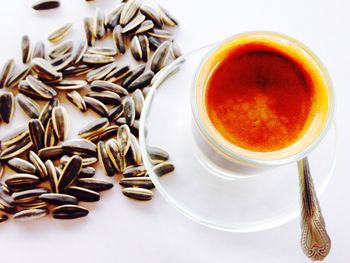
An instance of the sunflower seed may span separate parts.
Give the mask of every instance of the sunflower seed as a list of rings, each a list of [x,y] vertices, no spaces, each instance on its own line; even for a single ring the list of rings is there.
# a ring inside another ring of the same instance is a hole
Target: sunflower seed
[[[46,100],[48,99],[43,97],[29,86],[26,80],[21,80],[23,81],[20,81],[17,87],[18,91],[23,94],[33,99],[38,100]]]
[[[39,196],[39,199],[47,203],[57,205],[73,204],[74,205],[78,203],[78,201],[76,197],[70,195],[58,193],[44,193]]]
[[[51,33],[50,33],[48,37],[48,41],[53,42],[58,42],[68,34],[68,33],[71,29],[73,25],[72,23],[66,23],[66,24],[55,30]]]
[[[153,192],[147,189],[136,187],[127,187],[122,190],[122,192],[125,196],[139,200],[151,200],[153,196]]]
[[[51,147],[57,145],[59,141],[57,136],[54,130],[53,125],[52,118],[50,118],[46,126],[45,130],[44,139],[44,143],[45,147]]]
[[[95,157],[89,157],[85,158],[82,158],[82,166],[85,167],[90,166],[96,163],[99,160]],[[70,160],[70,156],[66,155],[65,155],[61,157],[60,162],[62,165],[66,165],[69,160]]]
[[[110,91],[114,92],[123,96],[126,95],[128,95],[128,91],[121,86],[118,85],[110,82],[108,81],[97,80],[92,82],[90,87],[92,91]]]
[[[75,186],[71,186],[66,189],[66,194],[68,194],[74,196],[80,201],[91,202],[95,202],[100,200],[100,194],[92,190],[87,189],[82,187]]]
[[[120,15],[122,11],[124,4],[122,4],[118,6],[107,15],[105,21],[105,25],[108,29],[113,30],[119,23]]]
[[[62,72],[64,76],[74,76],[74,77],[82,75],[89,72],[92,68],[89,66],[84,64],[80,64],[78,65],[72,66],[65,68]]]
[[[86,104],[86,106],[95,112],[102,117],[107,117],[108,115],[108,109],[103,103],[98,100],[91,97],[84,96],[83,98]]]
[[[29,203],[34,201],[38,199],[38,197],[42,194],[48,193],[48,190],[44,188],[33,188],[35,189],[31,189],[19,191],[12,194],[12,197],[17,204]]]
[[[124,6],[121,12],[120,17],[120,24],[123,26],[125,26],[134,16],[138,11],[140,7],[141,4],[140,1],[136,0],[129,0]]]
[[[115,107],[110,110],[108,114],[108,120],[111,121],[118,119],[119,117],[123,115],[124,111],[124,107],[123,105],[119,105]]]
[[[27,125],[22,125],[10,130],[10,131],[1,136],[0,141],[2,146],[8,147],[16,143],[21,140],[25,137],[28,136],[28,129]]]
[[[30,140],[29,134],[26,134],[23,138],[14,144],[10,146],[1,152],[0,156],[0,160],[7,160],[17,156],[23,153],[29,149],[32,145],[31,138]]]
[[[121,102],[120,96],[116,93],[109,91],[103,91],[99,92],[89,92],[86,96],[94,98],[102,102],[102,103],[114,105],[119,105]]]
[[[46,126],[48,122],[52,115],[52,112],[53,108],[58,106],[58,100],[57,98],[53,98],[53,99],[46,103],[46,104],[42,110],[40,114],[39,119],[43,125],[44,126]]]
[[[164,67],[159,71],[155,74],[151,81],[150,85],[154,85],[154,84],[160,77],[160,81],[158,81],[158,86],[171,76],[178,72],[182,63],[185,61],[184,58],[178,59],[177,58],[178,63],[174,65],[172,64],[170,64]]]
[[[166,30],[160,29],[155,29],[152,31],[148,32],[148,35],[154,37],[158,38],[159,39],[166,39],[168,40],[173,38],[173,36],[171,32]]]
[[[172,55],[174,59],[178,58],[178,57],[182,56],[182,52],[180,48],[175,41],[172,41],[171,52]]]
[[[24,203],[20,204],[20,207],[23,207],[25,209],[46,209],[47,207],[47,203],[42,201],[39,201],[41,200],[37,198],[37,199],[32,202],[26,203]]]
[[[103,55],[91,54],[84,54],[83,57],[83,62],[89,64],[95,64],[97,65],[102,64],[106,64],[115,61],[115,58],[113,57]]]
[[[124,54],[126,50],[125,38],[123,34],[122,33],[123,30],[121,26],[119,25],[118,25],[114,27],[113,32],[113,39],[116,47],[119,53]]]
[[[59,68],[63,63],[67,63],[65,62],[71,57],[71,53],[68,53],[61,55],[56,58],[55,58],[50,61],[51,65],[55,67],[56,71],[58,66]]]
[[[151,177],[131,177],[129,178],[122,178],[119,183],[121,186],[126,187],[136,187],[148,189],[152,189],[155,187],[150,178]]]
[[[56,58],[64,54],[71,52],[73,48],[74,44],[72,40],[67,40],[55,46],[49,51],[48,56],[52,59]]]
[[[160,16],[156,10],[155,10],[151,7],[146,5],[142,5],[140,9],[141,13],[145,15],[148,18],[152,20],[154,24],[161,28],[163,27],[163,23],[161,19],[160,20]]]
[[[90,46],[93,46],[95,42],[95,36],[94,19],[90,17],[85,17],[84,20],[84,27],[87,44]]]
[[[47,210],[45,209],[25,209],[15,213],[13,216],[14,219],[21,221],[27,221],[41,218],[46,216],[47,214]]]
[[[18,173],[16,174],[10,175],[6,180],[5,182],[7,186],[11,188],[15,188],[30,187],[35,185],[39,183],[40,181],[39,177],[35,176],[37,175],[22,173]]]
[[[46,180],[48,173],[47,169],[45,165],[38,155],[32,151],[29,152],[29,157],[28,157],[32,164],[35,166],[37,173],[41,180]]]
[[[136,138],[132,133],[130,136],[130,146],[129,153],[128,153],[133,163],[138,164],[140,164],[142,161],[142,159],[140,147],[138,142]]]
[[[95,134],[99,132],[105,128],[109,125],[109,122],[107,118],[101,118],[97,120],[90,123],[84,127],[79,131],[78,135],[83,138],[87,138],[90,136]]]
[[[1,70],[0,75],[0,89],[6,86],[8,79],[11,74],[14,67],[14,60],[12,59],[10,59],[6,61]]]
[[[0,215],[0,224],[6,222],[8,220],[8,216],[3,214],[4,215]]]
[[[44,60],[45,56],[45,46],[43,42],[42,41],[38,41],[34,47],[32,55],[32,59],[35,58],[43,58]]]
[[[104,129],[100,132],[93,135],[88,138],[87,139],[95,143],[99,142],[101,140],[106,140],[116,136],[119,128],[119,126],[113,125],[110,126]]]
[[[96,38],[98,39],[102,39],[104,37],[105,33],[105,28],[104,24],[105,16],[104,12],[99,8],[96,9],[95,18],[95,22]]]
[[[15,157],[7,161],[7,165],[12,169],[17,172],[21,173],[34,174],[36,173],[36,167],[31,163],[23,159]]]
[[[70,154],[77,155],[88,155],[89,157],[94,156],[96,156],[97,150],[96,145],[88,140],[84,139],[71,139],[73,140],[68,140],[62,143],[61,147],[62,147],[64,151]]]
[[[154,73],[151,71],[146,71],[137,78],[134,81],[129,84],[127,89],[131,92],[136,90],[137,89],[141,89],[149,85],[151,81],[154,76]]]
[[[3,162],[0,162],[0,180],[3,176],[5,167],[4,166]]]
[[[7,213],[12,213],[15,211],[16,207],[16,205],[12,197],[9,192],[5,191],[4,189],[0,188],[0,211],[3,211]],[[6,189],[9,190],[7,187],[6,185]],[[4,185],[1,186],[5,187]]]
[[[9,88],[11,88],[17,86],[21,80],[23,80],[30,72],[31,68],[27,66],[22,69],[22,70],[15,74],[11,75],[8,79],[6,83],[6,87]]]
[[[117,68],[115,69],[111,72],[105,77],[105,80],[109,82],[115,82],[126,77],[130,74],[131,74],[130,67],[128,66],[122,66],[121,68]],[[126,92],[127,94],[127,91]]]
[[[113,139],[111,139],[107,141],[106,146],[106,152],[109,158],[118,172],[122,172],[125,168],[126,164],[126,161],[121,148],[120,144],[117,140]]]
[[[155,50],[160,46],[162,42],[158,39],[154,37],[150,36],[148,36],[149,44],[151,49],[152,48],[154,50]]]
[[[36,2],[32,5],[32,9],[40,11],[41,10],[45,10],[52,9],[56,8],[60,6],[60,1],[58,0],[40,0]]]
[[[135,104],[131,97],[130,96],[126,96],[123,100],[122,103],[124,110],[124,118],[125,116],[126,123],[128,126],[132,126],[132,125],[135,120],[136,111],[135,110]]]
[[[58,71],[61,71],[65,69],[70,66],[73,62],[74,57],[75,58],[73,53],[67,53],[67,55],[62,61],[60,64],[55,65],[55,69]],[[64,78],[61,78],[54,82],[56,82],[60,81]]]
[[[94,168],[92,167],[82,167],[79,174],[78,173],[78,178],[89,178],[94,176],[96,172]]]
[[[131,165],[133,166],[129,166],[124,169],[123,174],[124,177],[128,178],[133,177],[131,178],[138,177],[142,177],[146,176],[147,172],[145,167],[143,166],[145,165]]]
[[[42,97],[46,99],[51,99],[57,95],[57,93],[54,89],[49,86],[45,84],[41,81],[30,75],[26,77],[26,80],[30,87]]]
[[[55,132],[57,136],[60,141],[64,141],[67,137],[68,133],[68,115],[66,109],[62,106],[57,106],[53,108],[52,113],[52,117],[53,125]]]
[[[48,173],[48,178],[50,186],[52,193],[58,193],[58,180],[59,180],[57,172],[53,163],[51,160],[47,160],[45,163],[46,168]]]
[[[77,181],[77,186],[84,187],[84,188],[98,192],[110,189],[114,186],[113,185],[110,181],[94,178],[79,178]]]
[[[154,24],[152,20],[145,20],[135,32],[135,34],[139,34],[144,33],[153,29],[154,28]]]
[[[69,101],[81,111],[84,112],[87,110],[86,104],[84,100],[81,96],[77,91],[74,90],[69,92],[66,95]]]
[[[112,62],[112,63],[107,64],[90,71],[87,75],[85,79],[89,82],[96,80],[100,80],[107,76],[109,73],[117,68],[117,64],[116,62]]]
[[[22,38],[21,46],[22,56],[22,61],[24,64],[29,62],[31,57],[31,43],[28,35],[24,35]]]
[[[152,163],[156,164],[170,160],[169,159],[169,154],[164,150],[158,147],[152,146],[148,146],[147,148],[147,152],[149,156],[149,157],[152,161]]]
[[[132,38],[130,48],[131,48],[131,52],[133,56],[136,61],[140,61],[142,58],[142,51],[140,43],[138,38],[136,35]]]
[[[126,155],[129,149],[130,145],[130,132],[129,125],[128,127],[125,123],[124,125],[120,126],[118,130],[117,136],[117,140],[118,140],[120,144],[120,148],[123,156],[127,156]]]
[[[116,49],[112,47],[103,46],[101,47],[92,47],[87,50],[87,51],[89,54],[93,54],[105,56],[115,56],[117,54],[117,50]]]
[[[126,88],[128,88],[130,84],[140,76],[145,70],[145,66],[143,65],[139,65],[137,66],[136,66],[130,70],[131,72],[122,82],[122,86]]]
[[[65,189],[70,185],[71,185],[76,178],[80,171],[82,167],[82,158],[79,156],[72,156],[68,162],[63,170],[61,177],[59,179],[58,184],[58,188],[59,192],[60,192]]]
[[[157,72],[164,67],[171,49],[171,42],[169,41],[165,41],[159,46],[153,55],[151,62],[151,69],[153,72]]]
[[[19,93],[19,94],[16,95],[16,100],[18,104],[25,114],[31,118],[38,118],[40,114],[40,108],[38,104],[35,101],[24,95]]]
[[[150,54],[149,40],[148,39],[146,36],[141,34],[142,35],[138,35],[138,38],[140,43],[142,54],[142,60],[145,62],[147,62]]]
[[[132,31],[136,30],[142,23],[145,19],[145,16],[141,14],[137,14],[129,23],[124,26],[122,30],[122,34],[126,34],[131,32]]]
[[[87,82],[84,80],[63,80],[55,84],[55,88],[59,89],[60,90],[74,90],[81,89],[87,86]]]
[[[162,22],[166,25],[173,27],[175,27],[179,25],[179,23],[177,19],[169,13],[169,11],[164,8],[160,6],[158,6],[158,8]]]
[[[71,205],[67,204],[65,205],[59,206],[53,209],[52,214],[55,219],[74,219],[86,216],[88,215],[89,211],[85,208],[81,206],[75,205]]]
[[[31,68],[34,72],[38,74],[39,77],[49,80],[57,80],[62,78],[62,73],[58,72],[48,61],[42,58],[35,58],[31,60]]]
[[[49,147],[46,147],[38,151],[38,156],[42,159],[44,160],[51,159],[53,160],[61,158],[64,154],[65,153],[61,146],[53,146]]]
[[[2,120],[6,123],[9,123],[12,118],[15,108],[14,97],[12,93],[10,92],[4,92],[0,94],[0,116]]]
[[[158,176],[162,176],[171,173],[175,168],[173,164],[167,161],[163,162],[162,162],[154,166],[153,169],[154,173]]]
[[[33,119],[29,121],[28,126],[29,133],[33,146],[34,151],[37,151],[41,149],[44,145],[44,135],[45,133],[44,128],[41,122],[37,119]]]
[[[115,175],[116,174],[116,170],[113,164],[109,158],[106,151],[106,145],[104,141],[99,141],[97,145],[98,152],[98,156],[99,162],[106,175],[111,177]]]
[[[144,98],[141,90],[140,89],[136,89],[132,94],[132,96],[131,96],[134,102],[135,106],[136,118],[138,118],[140,117],[144,102]],[[131,84],[129,87],[130,88]]]
[[[81,40],[74,45],[74,48],[72,52],[72,58],[71,56],[72,62],[72,64],[78,64],[80,62],[84,55],[88,45],[85,39]]]

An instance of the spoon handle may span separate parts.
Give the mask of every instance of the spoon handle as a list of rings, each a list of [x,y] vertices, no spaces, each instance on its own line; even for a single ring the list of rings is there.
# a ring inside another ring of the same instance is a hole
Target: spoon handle
[[[306,156],[304,159],[298,161],[299,181],[300,185],[301,205],[301,230],[302,228],[301,245],[304,253],[312,260],[323,260],[328,254],[331,248],[331,241],[326,229],[325,223],[321,211],[314,187],[312,177],[310,171],[308,159]]]

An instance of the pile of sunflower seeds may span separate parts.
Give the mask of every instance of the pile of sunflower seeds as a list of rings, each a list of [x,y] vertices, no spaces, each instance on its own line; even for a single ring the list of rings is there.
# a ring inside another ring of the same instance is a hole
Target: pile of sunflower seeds
[[[148,200],[152,199],[154,185],[148,176],[142,160],[138,139],[140,117],[144,101],[150,87],[164,67],[181,55],[181,51],[173,39],[172,33],[163,27],[176,27],[179,23],[168,11],[160,6],[157,11],[151,7],[144,5],[138,0],[131,0],[122,2],[106,16],[101,9],[97,8],[95,17],[86,17],[83,22],[86,38],[79,41],[63,40],[69,33],[73,25],[69,22],[51,33],[47,39],[56,45],[48,51],[41,40],[32,47],[30,39],[26,34],[22,39],[22,61],[25,68],[15,71],[15,62],[11,59],[5,63],[0,73],[0,87],[8,90],[0,93],[0,115],[2,122],[10,123],[16,103],[30,119],[28,123],[1,136],[0,167],[0,223],[6,221],[12,214],[14,219],[25,220],[39,218],[51,213],[55,219],[70,219],[86,216],[89,211],[78,202],[94,202],[100,199],[99,192],[112,188],[113,184],[106,180],[94,178],[95,172],[93,165],[99,163],[107,176],[118,178],[124,195],[137,200]],[[79,139],[66,140],[70,122],[65,107],[59,102],[59,96],[62,92],[81,113],[91,109],[100,117],[84,127],[78,133]],[[157,147],[148,147],[148,153],[154,165],[154,171],[159,177],[175,170],[167,152]],[[119,63],[117,59],[129,49],[139,65],[133,66]],[[95,42],[113,36],[114,46],[94,46]],[[5,164],[16,173],[3,176]]]

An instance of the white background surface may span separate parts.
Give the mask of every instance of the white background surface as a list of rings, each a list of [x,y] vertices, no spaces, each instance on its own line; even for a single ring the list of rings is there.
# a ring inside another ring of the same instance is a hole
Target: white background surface
[[[196,224],[179,214],[156,193],[153,201],[146,203],[134,202],[123,197],[117,184],[114,189],[102,194],[102,201],[88,206],[92,211],[87,218],[69,222],[46,219],[25,223],[9,222],[0,226],[0,239],[1,261],[10,262],[172,262],[307,262],[299,247],[300,232],[298,219],[274,229],[256,233],[226,233],[212,230]],[[328,230],[333,241],[332,251],[325,262],[346,262],[350,255],[349,244],[349,180],[350,96],[350,27],[349,2],[337,0],[331,1],[314,0],[304,1],[259,0],[231,1],[225,0],[206,1],[158,0],[161,4],[172,11],[182,23],[176,33],[178,41],[185,52],[222,39],[230,35],[244,31],[257,30],[268,30],[277,31],[291,36],[306,44],[316,53],[326,66],[334,83],[337,101],[336,115],[339,135],[339,146],[335,173],[327,189],[320,199]],[[101,6],[106,12],[120,2],[113,0],[96,0],[96,4],[87,4],[82,0],[65,0],[59,9],[38,13],[30,8],[33,1],[23,0],[3,1],[0,10],[0,63],[12,57],[20,62],[20,42],[22,34],[27,33],[33,40],[45,39],[52,30],[69,21],[74,23],[74,35],[81,35],[82,21],[84,16],[93,15],[95,6]],[[73,108],[69,108],[72,127],[70,135],[73,136],[82,124],[86,122]],[[13,127],[25,120],[17,109]],[[3,124],[0,128],[0,133],[7,129]]]

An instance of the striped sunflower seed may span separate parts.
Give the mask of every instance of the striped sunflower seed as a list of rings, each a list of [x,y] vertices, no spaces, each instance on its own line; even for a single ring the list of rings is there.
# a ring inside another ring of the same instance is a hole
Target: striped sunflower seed
[[[132,126],[135,120],[136,112],[135,108],[135,104],[131,97],[130,96],[126,96],[123,100],[122,103],[124,110],[124,115],[126,122],[126,123],[128,126]]]
[[[6,185],[11,188],[14,189],[26,187],[31,187],[37,185],[40,181],[39,177],[35,176],[37,175],[22,173],[19,173],[11,175],[5,180]]]
[[[132,133],[130,136],[130,149],[128,153],[129,156],[133,163],[138,164],[140,164],[142,161],[142,157],[140,147],[138,142],[136,138]]]
[[[106,151],[106,145],[104,141],[99,141],[97,145],[98,152],[98,156],[99,162],[102,167],[103,170],[106,175],[111,177],[115,175],[117,171],[116,170],[113,164],[109,158]]]
[[[121,105],[119,105],[111,109],[108,114],[108,119],[109,121],[113,121],[117,119],[123,115],[124,113],[124,107],[121,103]]]
[[[15,63],[13,59],[10,59],[6,61],[1,70],[0,75],[0,89],[7,85],[6,84],[9,78],[12,73],[13,68]]]
[[[165,41],[159,46],[153,55],[151,62],[151,69],[153,72],[157,72],[162,69],[167,61],[171,48],[171,42],[169,41]]]
[[[57,106],[53,108],[52,113],[52,118],[54,130],[57,136],[60,141],[64,141],[67,137],[68,133],[68,115],[66,109],[62,106]]]
[[[135,34],[141,34],[151,30],[154,28],[154,24],[152,20],[145,20],[135,32]]]
[[[73,140],[68,140],[62,143],[61,148],[67,153],[74,155],[85,155],[90,157],[95,156],[96,156],[97,152],[97,149],[95,144],[88,140],[84,139],[71,139]]]
[[[112,125],[104,129],[100,132],[93,135],[88,138],[88,140],[92,141],[93,143],[97,143],[101,140],[107,140],[113,137],[115,137],[119,128],[120,127],[116,125]]]
[[[76,91],[75,90],[68,92],[66,95],[69,101],[81,111],[84,112],[87,110],[87,107],[85,102],[81,95]]]
[[[88,215],[89,211],[85,208],[81,206],[75,205],[66,204],[66,205],[59,206],[53,209],[52,214],[54,219],[74,219],[86,216]]]
[[[144,102],[144,97],[142,91],[140,89],[136,89],[132,94],[132,96],[131,96],[134,102],[135,106],[136,119],[137,118],[139,118],[141,114]],[[129,87],[130,88],[131,84]]]
[[[104,104],[98,100],[91,97],[84,96],[83,98],[86,104],[87,108],[89,108],[95,112],[102,117],[108,117],[108,109],[105,104]]]
[[[112,31],[119,23],[120,15],[124,6],[124,4],[120,4],[106,16],[105,21],[105,26]]]
[[[151,71],[147,71],[143,73],[128,85],[128,91],[132,92],[136,90],[137,89],[141,89],[149,85],[151,81],[154,76],[154,73]]]
[[[10,131],[6,133],[1,135],[0,140],[2,148],[3,146],[8,147],[16,143],[21,140],[25,137],[28,136],[28,129],[27,125],[23,125],[19,126],[10,130]]]
[[[141,14],[138,14],[124,26],[122,30],[122,34],[126,34],[136,30],[142,23],[145,19],[145,16]]]
[[[47,10],[56,8],[60,6],[60,1],[58,0],[40,0],[36,2],[32,5],[32,7],[33,9],[38,11],[43,10]]]
[[[70,186],[72,187],[68,187],[65,192],[70,195],[74,196],[80,201],[91,202],[95,202],[100,200],[100,194],[97,192],[83,187],[75,186]]]
[[[27,221],[41,218],[46,216],[47,214],[47,210],[45,209],[24,209],[14,214],[13,217],[16,220],[23,221]]]
[[[15,109],[14,95],[10,92],[4,92],[0,94],[0,116],[2,120],[6,123],[9,123],[13,116]]]
[[[111,139],[107,141],[106,146],[106,151],[109,158],[113,164],[115,168],[118,172],[122,172],[125,169],[126,165],[126,161],[121,148],[120,144],[117,140],[113,139]]]
[[[170,160],[169,159],[169,154],[164,150],[158,147],[152,146],[148,146],[147,148],[147,152],[149,156],[149,157],[152,161],[153,164],[156,164]]]
[[[145,70],[145,65],[138,65],[129,70],[131,73],[125,78],[123,80],[121,84],[122,86],[123,87],[127,89],[131,83],[141,75]]]
[[[123,28],[119,25],[118,25],[114,27],[113,32],[113,39],[116,47],[119,53],[124,54],[126,50],[126,43],[124,35],[122,34]]]
[[[122,96],[128,95],[128,91],[121,86],[110,82],[108,81],[98,80],[92,82],[90,87],[92,91],[111,91],[116,93]]]
[[[103,91],[99,92],[90,92],[85,96],[94,98],[100,101],[105,104],[118,105],[122,102],[121,101],[120,96],[116,93],[109,91]]]
[[[46,103],[40,114],[39,119],[43,125],[44,126],[46,126],[49,120],[52,116],[52,112],[53,108],[58,106],[58,99],[56,98],[54,98],[52,99]]]
[[[31,138],[30,140],[29,134],[26,134],[22,139],[5,149],[0,153],[0,160],[7,160],[15,157],[27,151],[32,145]]]
[[[120,24],[123,26],[125,26],[134,16],[138,11],[141,5],[140,1],[138,0],[131,0],[127,2],[126,2],[121,12],[120,17]]]
[[[66,165],[62,172],[62,174],[59,178],[57,188],[58,186],[58,191],[61,192],[66,189],[69,185],[71,185],[78,175],[82,167],[82,158],[79,156],[72,156]]]
[[[45,56],[45,46],[43,42],[41,41],[39,41],[35,44],[32,55],[32,59],[35,58],[43,58],[44,60]]]
[[[26,77],[26,80],[30,87],[42,97],[46,99],[51,99],[57,95],[57,92],[52,88],[36,78],[30,75]]]
[[[121,186],[126,187],[136,187],[148,189],[152,189],[155,187],[150,178],[151,177],[131,177],[129,178],[122,178],[119,183]]]
[[[102,39],[104,37],[105,33],[106,32],[104,23],[105,19],[105,15],[103,11],[99,8],[96,9],[95,18],[95,24],[96,38],[98,39]]]
[[[82,158],[82,165],[84,168],[88,166],[90,166],[96,163],[99,160],[95,157],[85,157],[87,158]],[[67,155],[65,155],[61,157],[60,162],[62,165],[66,165],[70,159],[71,157]]]
[[[86,39],[86,41],[89,46],[93,46],[95,42],[96,35],[94,25],[94,19],[90,17],[85,17],[84,20],[84,27]]]
[[[55,84],[55,88],[56,88],[60,90],[75,90],[84,88],[87,86],[87,82],[84,80],[63,80]]]
[[[170,173],[174,171],[175,168],[173,164],[167,161],[160,163],[154,166],[153,169],[154,173],[159,176],[162,176]]]
[[[28,35],[24,35],[22,38],[21,47],[22,57],[22,61],[24,64],[29,62],[31,57],[31,44],[30,39]]]
[[[98,133],[107,127],[108,127],[109,123],[109,120],[106,118],[101,118],[97,120],[90,123],[81,129],[78,134],[81,138],[87,138],[97,133]]]
[[[71,40],[67,40],[63,42],[62,42],[55,46],[48,52],[48,56],[52,59],[56,58],[72,51],[74,44],[75,43]]]
[[[129,126],[128,127],[125,123],[124,125],[120,126],[117,135],[117,140],[118,140],[120,144],[120,148],[123,156],[127,156],[126,155],[130,147],[130,135],[131,137]]]
[[[77,198],[73,196],[65,194],[59,193],[44,193],[39,196],[39,199],[47,203],[57,205],[62,205],[69,204],[76,205],[78,202]]]
[[[58,180],[59,180],[57,172],[53,163],[51,160],[48,160],[45,162],[46,170],[47,168],[48,178],[52,194],[53,193],[58,193]]]
[[[127,178],[141,177],[145,177],[147,173],[146,168],[145,169],[144,165],[133,165],[125,168],[123,172],[123,176]]]
[[[29,133],[33,146],[34,151],[38,152],[37,151],[44,147],[44,135],[45,133],[44,128],[41,122],[37,119],[33,119],[29,121],[28,126]]]
[[[172,15],[169,12],[169,11],[164,8],[160,6],[158,6],[158,10],[160,14],[161,19],[164,24],[168,26],[175,27],[179,25],[179,23],[177,19]]]
[[[18,104],[25,114],[31,118],[39,118],[40,112],[40,107],[35,101],[24,95],[20,93],[16,95],[16,100]]]
[[[46,167],[44,163],[41,159],[35,152],[31,151],[30,151],[28,157],[31,163],[35,166],[37,175],[38,175],[41,180],[46,180],[46,179],[48,176],[48,172]]]
[[[113,186],[114,185],[110,182],[106,180],[94,178],[79,178],[77,181],[77,186],[78,186],[91,190],[98,192],[107,190],[112,188]]]
[[[44,188],[34,188],[32,189],[23,190],[16,192],[15,191],[12,195],[12,197],[17,204],[30,203],[37,200],[40,195],[48,192],[48,190]]]
[[[142,51],[139,39],[137,35],[134,35],[131,41],[130,47],[133,58],[137,61],[140,61],[142,58]]]
[[[77,64],[82,60],[83,56],[85,53],[87,49],[88,44],[86,40],[79,40],[74,46],[74,50],[73,48],[71,59],[71,63],[75,65],[76,64]],[[84,65],[80,65],[80,67],[82,66]],[[85,66],[86,68],[86,65]]]
[[[43,148],[38,151],[38,156],[43,160],[51,159],[53,160],[61,158],[65,153],[62,147],[60,146],[50,146],[52,147],[47,147]]]
[[[146,16],[149,19],[156,25],[160,28],[164,27],[163,26],[163,23],[158,12],[154,9],[151,7],[146,5],[142,5],[140,9],[140,12]]]
[[[9,77],[7,82],[6,85],[7,88],[11,88],[16,86],[20,83],[19,82],[26,78],[30,72],[30,67],[26,66],[24,68],[17,73],[12,75]]]
[[[52,32],[53,33],[50,33],[48,37],[48,41],[53,42],[53,43],[58,42],[66,36],[71,29],[73,25],[72,23],[67,23],[65,24]]]
[[[147,37],[145,35],[141,34],[139,35],[138,36],[139,42],[141,47],[142,55],[142,60],[143,62],[147,62],[150,54],[150,50],[149,41]]]
[[[62,73],[58,72],[48,61],[42,58],[35,58],[31,60],[31,69],[40,77],[47,80],[51,80],[53,81],[58,80],[62,78]]]
[[[16,157],[7,161],[7,165],[13,170],[19,173],[35,174],[36,172],[36,167],[31,163],[21,158]]]
[[[83,55],[83,61],[84,63],[97,65],[106,64],[115,61],[115,58],[110,56],[101,55],[95,54],[89,54],[87,53]]]
[[[94,176],[96,172],[95,168],[91,167],[82,167],[79,174],[78,173],[78,178],[90,178]]]
[[[151,200],[153,196],[153,192],[147,189],[142,188],[138,187],[127,187],[122,190],[122,193],[126,196],[130,198],[131,198],[143,201],[150,200]]]
[[[92,70],[88,72],[88,74],[86,75],[86,79],[89,83],[90,82],[97,80],[100,80],[104,78],[111,72],[117,68],[117,64],[116,62],[112,62],[112,63],[107,64]]]
[[[54,130],[52,118],[50,118],[47,124],[45,129],[44,140],[44,145],[45,147],[49,147],[56,146],[57,145],[59,141],[57,136]]]

